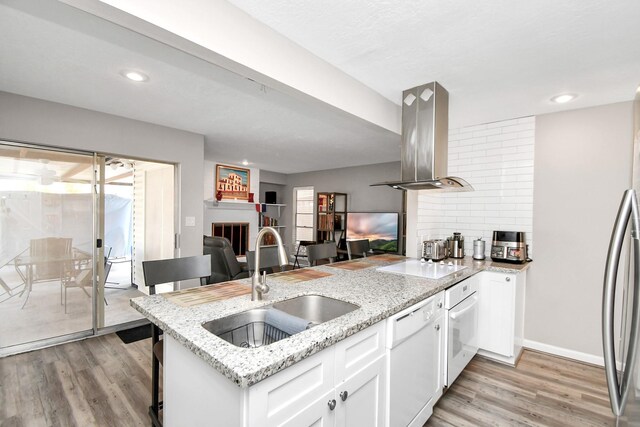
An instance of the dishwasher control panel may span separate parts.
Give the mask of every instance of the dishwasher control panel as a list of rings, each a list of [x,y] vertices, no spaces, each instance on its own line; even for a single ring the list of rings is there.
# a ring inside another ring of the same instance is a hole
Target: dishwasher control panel
[[[444,307],[444,291],[437,294],[408,308],[403,310],[387,319],[387,348],[391,348],[414,334],[443,313]]]

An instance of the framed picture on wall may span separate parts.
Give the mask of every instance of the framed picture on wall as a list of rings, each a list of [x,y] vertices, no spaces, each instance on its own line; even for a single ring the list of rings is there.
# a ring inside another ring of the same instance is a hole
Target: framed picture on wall
[[[233,200],[249,200],[250,178],[250,170],[233,166],[221,165],[219,163],[216,167],[216,177],[214,194],[220,192],[222,196],[222,199]]]

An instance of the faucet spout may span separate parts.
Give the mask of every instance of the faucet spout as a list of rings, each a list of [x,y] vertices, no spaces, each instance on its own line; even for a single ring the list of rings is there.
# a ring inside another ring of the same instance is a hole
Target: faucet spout
[[[264,236],[267,234],[272,234],[276,240],[279,264],[283,266],[288,264],[288,258],[280,235],[273,227],[264,227],[259,232],[256,239],[255,250],[255,260],[254,273],[252,277],[252,289],[251,300],[254,301],[263,299],[263,294],[268,293],[269,289],[266,283],[266,274],[260,275],[260,246]]]

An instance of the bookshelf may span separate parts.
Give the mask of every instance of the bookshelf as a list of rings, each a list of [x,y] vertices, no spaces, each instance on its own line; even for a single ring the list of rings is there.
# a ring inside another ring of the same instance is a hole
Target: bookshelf
[[[284,242],[284,237],[283,233],[285,226],[278,223],[281,215],[281,208],[286,207],[286,204],[261,204],[261,212],[258,213],[258,229],[261,229],[265,227],[271,227],[279,232]],[[276,244],[275,238],[270,235],[266,235],[262,243],[263,246],[273,245]]]
[[[347,207],[347,194],[334,192],[330,193],[324,192],[317,193],[317,203],[316,242],[334,241],[337,242],[346,237]]]

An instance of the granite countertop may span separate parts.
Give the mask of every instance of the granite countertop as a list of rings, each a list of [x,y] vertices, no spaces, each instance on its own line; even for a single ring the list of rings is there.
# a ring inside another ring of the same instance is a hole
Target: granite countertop
[[[408,258],[399,257],[393,261],[377,260],[375,256],[360,260],[372,265],[368,268],[351,271],[326,265],[312,268],[332,275],[299,283],[291,283],[277,277],[268,277],[268,283],[271,289],[263,301],[251,301],[250,294],[211,303],[187,307],[178,306],[161,295],[147,296],[131,299],[131,305],[160,328],[240,387],[248,387],[323,349],[328,347],[472,275],[484,270],[511,273],[517,273],[528,268],[529,264],[509,264],[487,261],[476,261],[469,257],[459,260],[445,260],[468,267],[456,273],[437,280],[380,272],[376,268],[404,261]],[[286,299],[309,294],[321,295],[346,301],[361,306],[357,310],[267,346],[256,348],[243,348],[237,347],[213,335],[201,326],[205,322]],[[250,279],[237,281],[250,286]]]

